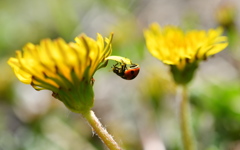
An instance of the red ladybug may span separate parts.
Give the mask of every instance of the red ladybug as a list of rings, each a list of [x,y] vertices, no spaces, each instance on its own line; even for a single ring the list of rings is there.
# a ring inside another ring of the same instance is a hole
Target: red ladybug
[[[140,69],[139,65],[135,64],[131,64],[129,68],[128,68],[126,64],[122,62],[120,67],[118,67],[116,66],[120,64],[118,63],[114,65],[113,66],[113,72],[115,73],[122,78],[127,80],[131,80],[135,78],[138,74],[140,70]]]

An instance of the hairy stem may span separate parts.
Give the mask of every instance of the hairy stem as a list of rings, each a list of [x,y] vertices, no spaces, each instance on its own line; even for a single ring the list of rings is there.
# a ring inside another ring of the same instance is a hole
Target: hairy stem
[[[188,94],[186,85],[182,85],[178,87],[177,97],[178,107],[178,112],[180,124],[181,135],[183,144],[184,150],[196,150],[194,135],[193,135],[191,123],[190,118],[190,112],[189,105]]]
[[[113,138],[102,125],[91,109],[89,112],[83,114],[83,117],[87,120],[89,124],[92,128],[93,130],[99,137],[102,141],[109,149],[110,150],[122,150],[119,146],[115,141]]]

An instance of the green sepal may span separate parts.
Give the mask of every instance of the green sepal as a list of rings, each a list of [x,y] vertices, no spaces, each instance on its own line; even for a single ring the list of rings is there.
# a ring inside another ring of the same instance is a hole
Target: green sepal
[[[174,80],[176,84],[182,85],[186,85],[187,84],[193,79],[194,75],[195,72],[198,67],[198,61],[196,61],[192,63],[186,63],[186,64],[183,69],[179,69],[176,65],[171,65],[170,70],[172,74]]]
[[[86,84],[86,82],[82,82],[79,86],[73,89],[69,89],[68,91],[64,91],[60,89],[58,93],[53,93],[53,96],[63,102],[67,108],[68,108],[72,111],[78,113],[84,113],[88,111],[93,107],[94,101],[94,95],[93,88],[91,84]]]
[[[71,72],[71,76],[73,80],[74,85],[69,86],[68,88],[62,87],[59,88],[57,92],[53,92],[52,96],[58,99],[64,103],[66,107],[70,109],[71,111],[82,114],[87,112],[93,107],[94,101],[94,94],[93,87],[91,83],[91,81],[92,77],[89,77],[89,75],[90,67],[87,67],[84,72],[83,77],[81,80],[78,79],[76,73],[75,75],[74,71]]]

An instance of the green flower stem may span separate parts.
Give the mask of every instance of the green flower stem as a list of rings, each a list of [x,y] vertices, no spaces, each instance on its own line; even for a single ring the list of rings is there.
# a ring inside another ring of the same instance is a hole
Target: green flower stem
[[[84,116],[92,128],[93,130],[99,137],[102,141],[109,149],[110,150],[122,150],[119,146],[114,140],[113,138],[102,125],[91,109],[89,112],[83,114],[83,118]]]
[[[189,102],[188,97],[187,86],[185,85],[179,85],[177,93],[177,97],[178,107],[178,112],[180,124],[181,135],[183,144],[184,150],[196,150],[195,139],[192,130],[192,128],[190,120],[190,115]]]

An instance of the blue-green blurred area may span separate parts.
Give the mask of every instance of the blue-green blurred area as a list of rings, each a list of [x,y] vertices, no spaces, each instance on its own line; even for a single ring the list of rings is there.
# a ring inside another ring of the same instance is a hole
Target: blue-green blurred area
[[[153,22],[157,22],[161,25],[173,24],[178,25],[186,29],[205,29],[214,28],[221,25],[225,28],[225,33],[229,38],[230,45],[226,50],[201,63],[193,81],[189,86],[193,122],[199,149],[214,150],[240,150],[240,72],[239,15],[240,2],[235,0],[148,0],[26,0],[0,0],[0,66],[1,70],[0,77],[0,150],[102,150],[106,149],[99,139],[92,131],[81,115],[70,112],[61,102],[53,98],[50,91],[36,91],[30,86],[19,82],[6,62],[10,57],[15,56],[15,51],[22,48],[28,41],[37,44],[43,38],[53,38],[61,37],[67,41],[71,41],[82,32],[95,39],[97,33],[107,36],[114,31],[113,50],[113,55],[118,55],[130,58],[134,63],[138,63],[142,67],[139,76],[131,81],[123,80],[111,71],[112,61],[107,67],[100,70],[95,74],[95,104],[93,109],[103,124],[125,150],[181,150],[178,120],[176,116],[175,86],[169,73],[169,68],[150,55],[145,46],[143,31]]]

